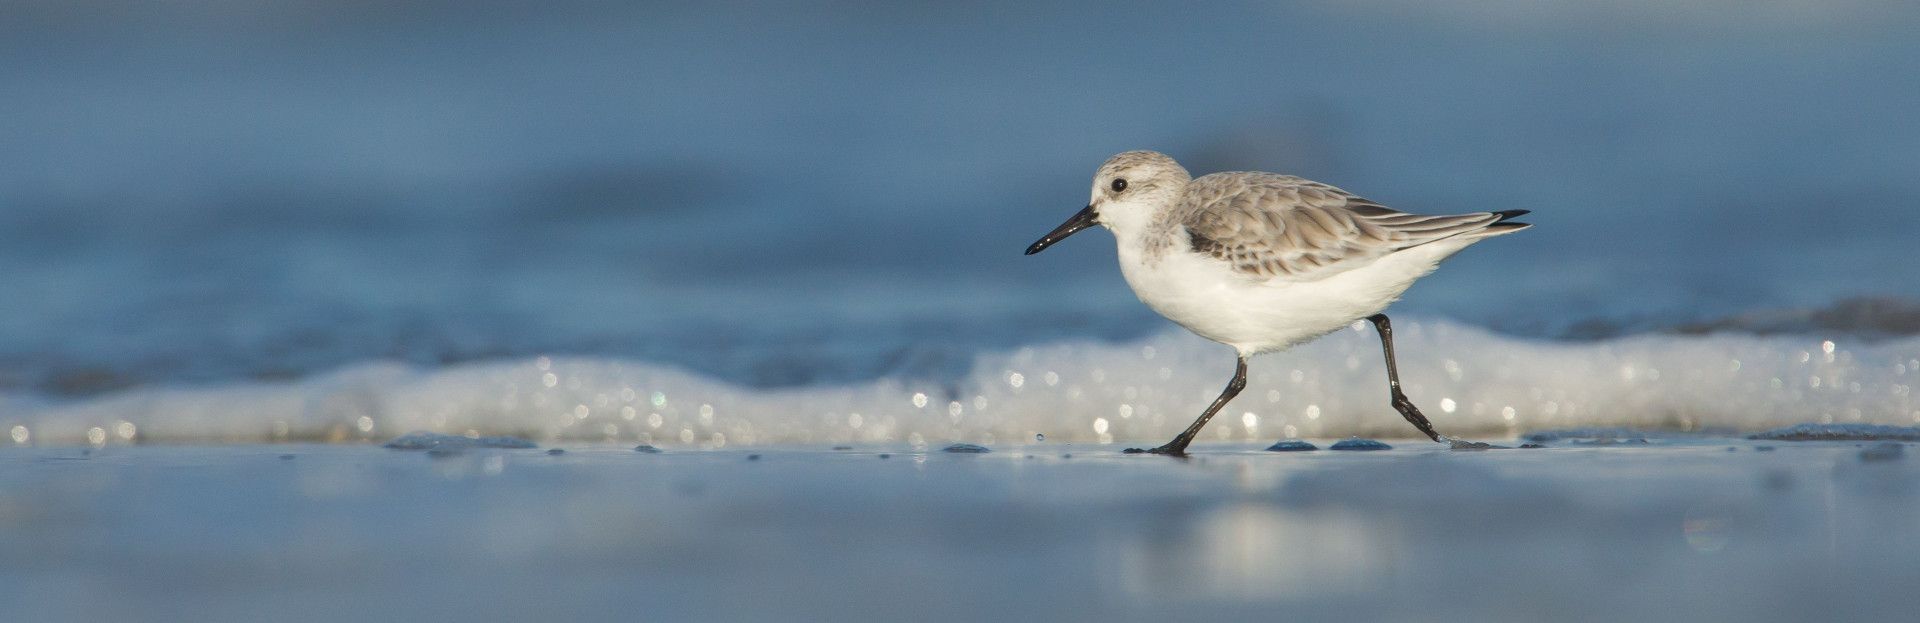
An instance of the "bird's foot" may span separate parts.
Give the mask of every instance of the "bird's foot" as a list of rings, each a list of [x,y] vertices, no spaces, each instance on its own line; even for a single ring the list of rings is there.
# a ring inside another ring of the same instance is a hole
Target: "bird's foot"
[[[1149,449],[1133,448],[1127,448],[1122,452],[1126,454],[1154,454],[1181,457],[1187,456],[1184,450],[1184,445],[1176,446],[1171,443],[1165,445]]]
[[[1478,450],[1501,449],[1506,447],[1487,443],[1467,440],[1456,439],[1444,436],[1439,436],[1436,441],[1448,444],[1452,450]]]

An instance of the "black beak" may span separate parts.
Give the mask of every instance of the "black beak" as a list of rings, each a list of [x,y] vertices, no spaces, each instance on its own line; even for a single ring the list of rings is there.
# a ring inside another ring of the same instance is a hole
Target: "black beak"
[[[1077,232],[1095,225],[1097,214],[1091,204],[1081,210],[1064,223],[1028,247],[1025,254],[1030,255],[1035,254]]]

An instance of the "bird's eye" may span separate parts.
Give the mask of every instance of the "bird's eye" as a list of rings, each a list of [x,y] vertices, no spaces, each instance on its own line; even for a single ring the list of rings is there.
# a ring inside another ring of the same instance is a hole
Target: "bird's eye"
[[[1124,191],[1127,187],[1128,183],[1125,179],[1117,178],[1111,182],[1111,187],[1114,192],[1119,192]]]

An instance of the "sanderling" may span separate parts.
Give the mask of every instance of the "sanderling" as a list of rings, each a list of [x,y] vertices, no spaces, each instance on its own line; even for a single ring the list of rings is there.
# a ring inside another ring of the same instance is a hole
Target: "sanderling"
[[[1165,445],[1144,452],[1181,455],[1207,421],[1244,388],[1249,358],[1307,342],[1364,318],[1375,326],[1383,344],[1392,406],[1423,433],[1437,442],[1446,441],[1400,389],[1388,317],[1381,313],[1417,279],[1433,271],[1442,260],[1483,239],[1524,229],[1530,225],[1507,220],[1528,213],[1522,210],[1431,216],[1402,213],[1329,185],[1292,176],[1261,172],[1224,172],[1194,178],[1172,158],[1153,151],[1130,151],[1113,156],[1096,171],[1089,205],[1025,250],[1028,256],[1097,223],[1115,234],[1121,271],[1136,295],[1153,310],[1199,335],[1234,348],[1239,356],[1235,373],[1227,387],[1187,429]],[[1483,444],[1453,442],[1462,447],[1487,447]]]

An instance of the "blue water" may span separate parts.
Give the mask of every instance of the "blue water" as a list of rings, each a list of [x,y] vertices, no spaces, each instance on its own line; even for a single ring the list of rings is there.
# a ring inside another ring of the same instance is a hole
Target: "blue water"
[[[27,401],[85,399],[140,388],[213,387],[296,380],[385,360],[425,369],[551,354],[647,362],[754,388],[966,379],[982,354],[1065,340],[1147,340],[1170,326],[1135,302],[1113,266],[1111,238],[1092,232],[1032,258],[1019,251],[1084,204],[1091,170],[1110,153],[1142,147],[1168,151],[1197,172],[1266,168],[1322,179],[1410,212],[1532,209],[1535,229],[1466,251],[1409,293],[1399,312],[1547,339],[1587,326],[1659,327],[1758,310],[1817,307],[1848,296],[1920,297],[1912,242],[1920,231],[1919,6],[1896,1],[1754,7],[1732,2],[1599,7],[1479,1],[1439,8],[1399,0],[1316,7],[1258,3],[1201,10],[1136,2],[979,7],[844,3],[745,5],[426,3],[128,5],[100,2],[7,3],[0,17],[0,394]]]

